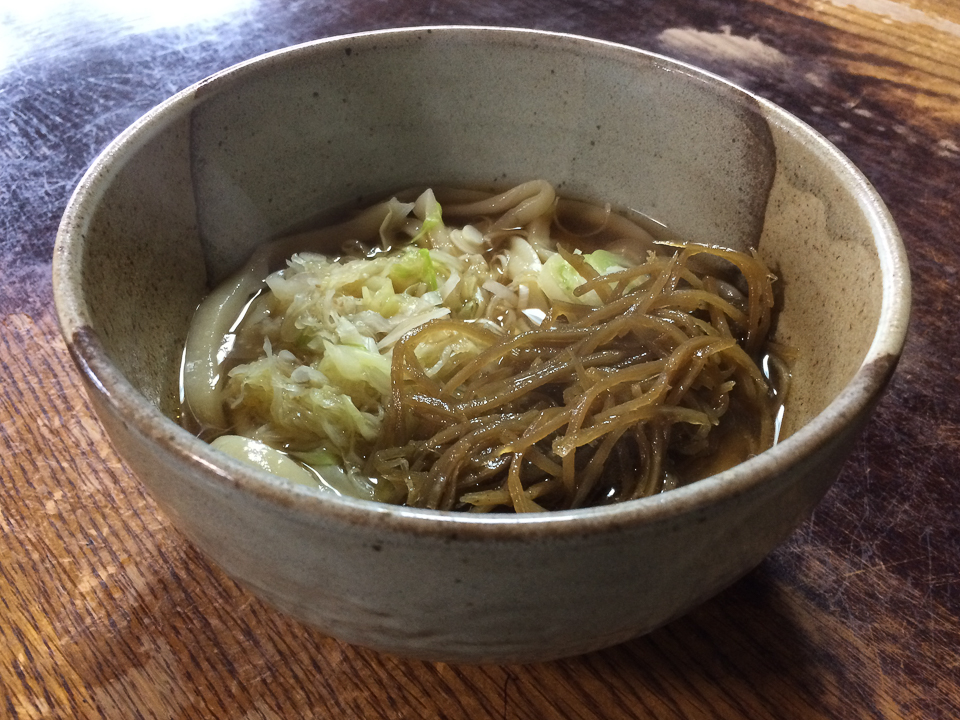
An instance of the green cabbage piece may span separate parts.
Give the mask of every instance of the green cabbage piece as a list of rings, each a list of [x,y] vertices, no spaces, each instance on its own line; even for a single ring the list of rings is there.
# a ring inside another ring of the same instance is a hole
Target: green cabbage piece
[[[406,248],[391,265],[387,275],[393,282],[396,292],[402,292],[422,282],[429,291],[435,291],[439,288],[436,270],[428,248]]]
[[[442,218],[442,209],[433,192],[428,189],[418,199],[418,203],[422,202],[425,207],[423,220],[421,228],[418,234],[413,238],[412,244],[424,246],[428,242],[431,232],[439,228],[443,228],[444,224]]]
[[[355,388],[361,385],[371,386],[379,396],[387,396],[390,391],[391,358],[374,351],[363,348],[326,342],[323,356],[319,363],[318,369],[334,384],[344,389]]]
[[[577,296],[574,291],[586,281],[573,266],[557,253],[546,259],[538,276],[538,281],[541,289],[552,301],[588,305],[596,307],[602,304],[599,296],[593,291]],[[604,275],[624,270],[631,266],[628,262],[616,255],[604,250],[598,250],[583,256],[586,263]]]
[[[234,406],[243,405],[245,411],[258,419],[269,429],[304,443],[315,442],[324,437],[345,457],[350,456],[358,445],[375,439],[379,435],[383,412],[379,404],[379,392],[367,393],[371,402],[360,402],[369,409],[360,410],[350,395],[330,383],[323,373],[310,368],[297,374],[308,376],[295,381],[291,375],[301,367],[289,352],[284,351],[235,368],[230,373],[228,392]],[[338,368],[342,365],[334,360],[334,366]]]
[[[627,269],[631,266],[627,261],[613,253],[601,249],[585,255],[584,258],[587,263],[601,274],[607,274],[620,271]]]

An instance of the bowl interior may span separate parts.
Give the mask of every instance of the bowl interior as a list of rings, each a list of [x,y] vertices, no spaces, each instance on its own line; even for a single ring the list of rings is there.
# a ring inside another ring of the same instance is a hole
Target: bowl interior
[[[687,240],[758,250],[779,277],[783,303],[774,337],[794,350],[793,376],[782,431],[787,437],[822,412],[870,358],[897,344],[876,345],[884,294],[883,269],[896,259],[898,237],[879,200],[856,170],[819,136],[775,107],[692,68],[628,48],[561,35],[486,29],[449,28],[396,31],[333,39],[283,51],[231,69],[181,93],[147,115],[107,150],[83,181],[65,217],[58,252],[57,301],[66,334],[89,327],[126,380],[171,419],[177,417],[180,353],[192,312],[209,287],[239,265],[259,243],[327,209],[369,203],[396,189],[417,184],[506,185],[542,176],[562,193],[638,210]]]

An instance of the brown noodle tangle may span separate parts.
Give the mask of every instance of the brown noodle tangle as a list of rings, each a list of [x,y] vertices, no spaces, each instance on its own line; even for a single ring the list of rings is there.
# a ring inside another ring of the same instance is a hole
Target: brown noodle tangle
[[[652,256],[641,267],[601,276],[576,254],[560,248],[561,255],[587,280],[576,292],[599,291],[601,307],[570,305],[548,317],[539,328],[503,337],[472,323],[445,319],[431,321],[405,334],[393,349],[390,392],[380,445],[370,456],[366,472],[407,487],[406,504],[419,507],[487,511],[506,506],[520,512],[576,508],[643,497],[715,473],[773,444],[776,401],[756,362],[769,330],[774,299],[769,271],[756,256],[714,247],[690,244],[672,257]],[[444,384],[429,377],[417,358],[416,347],[436,333],[467,334],[488,346]],[[748,289],[742,310],[717,294],[718,278],[691,270],[691,259],[711,255],[735,266]],[[627,292],[628,285],[640,277],[641,284]]]

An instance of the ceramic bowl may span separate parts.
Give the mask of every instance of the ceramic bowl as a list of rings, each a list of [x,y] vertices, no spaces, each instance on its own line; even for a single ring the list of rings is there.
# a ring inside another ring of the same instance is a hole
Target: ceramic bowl
[[[183,91],[146,114],[106,149],[81,181],[61,222],[54,259],[55,298],[63,333],[113,445],[177,528],[223,570],[271,605],[344,641],[406,656],[446,661],[505,662],[544,660],[598,649],[650,631],[704,601],[749,571],[805,519],[833,481],[898,362],[909,313],[909,275],[900,237],[879,196],[848,160],[816,132],[781,109],[701,70],[632,48],[568,35],[512,29],[446,27],[394,30],[327,39],[275,52],[225,70]],[[257,244],[327,208],[378,198],[385,191],[418,183],[507,184],[543,177],[568,195],[598,199],[648,214],[688,240],[755,248],[779,276],[783,298],[775,337],[797,351],[780,444],[733,469],[662,495],[614,506],[527,516],[481,516],[418,510],[319,495],[239,463],[212,449],[177,425],[179,359],[191,314],[210,286],[243,262]]]

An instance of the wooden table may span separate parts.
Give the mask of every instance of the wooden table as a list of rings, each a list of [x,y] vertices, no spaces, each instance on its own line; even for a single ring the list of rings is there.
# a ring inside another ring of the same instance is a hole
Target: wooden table
[[[960,718],[960,363],[960,288],[960,4],[918,0],[684,0],[661,3],[593,0],[326,2],[245,1],[128,3],[60,1],[0,5],[0,399],[0,716],[12,718],[493,718]],[[283,617],[242,590],[211,565],[171,527],[116,455],[91,411],[58,333],[51,301],[50,262],[57,224],[70,192],[100,148],[150,106],[218,69],[269,50],[320,37],[374,28],[449,23],[524,26],[595,36],[669,54],[710,69],[788,108],[836,143],[874,182],[901,227],[912,265],[915,297],[910,340],[893,384],[839,480],[811,519],[749,576],[684,618],[645,637],[593,655],[540,665],[468,667],[405,661],[343,644]]]

